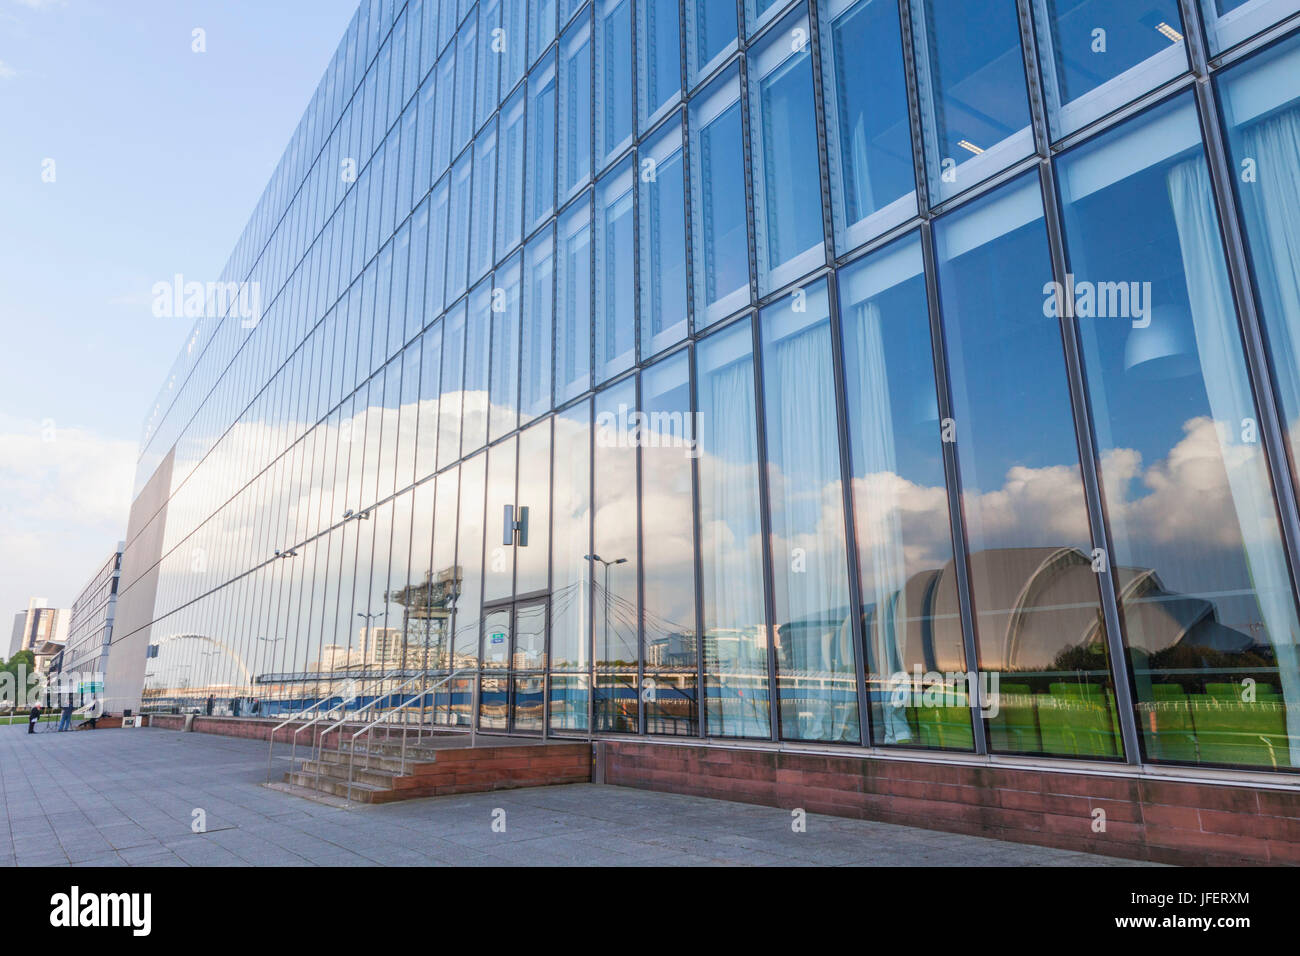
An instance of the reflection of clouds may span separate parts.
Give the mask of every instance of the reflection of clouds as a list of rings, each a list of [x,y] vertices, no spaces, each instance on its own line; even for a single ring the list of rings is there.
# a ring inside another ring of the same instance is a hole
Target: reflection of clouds
[[[1115,448],[1101,459],[1110,519],[1134,540],[1196,548],[1240,549],[1241,539],[1238,503],[1234,501],[1224,465],[1246,469],[1261,452],[1259,445],[1221,444],[1215,422],[1202,416],[1184,422],[1184,436],[1164,458],[1144,468],[1139,451]],[[1006,471],[1001,488],[969,492],[966,497],[966,515],[976,549],[1086,544],[1091,538],[1079,471],[1073,464],[1033,468],[1016,464]],[[946,491],[942,486],[920,485],[889,471],[852,479],[855,519],[864,576],[887,575],[900,569],[875,569],[873,544],[889,542],[895,520],[901,524],[906,576],[945,564],[951,553]],[[819,542],[834,541],[829,535],[840,533],[838,480],[816,489],[800,490],[799,498],[821,497],[819,525],[794,539],[774,541],[777,555],[797,546],[807,550],[812,568]],[[704,525],[706,556],[736,552],[740,561],[761,553],[761,539],[720,521],[709,521]],[[1269,512],[1240,518],[1258,523],[1276,537],[1276,518]],[[783,488],[786,478],[773,470],[773,495]],[[743,467],[723,462],[709,462],[709,468]]]
[[[1226,473],[1261,467],[1261,445],[1221,442],[1217,424],[1208,417],[1194,417],[1183,424],[1184,435],[1164,459],[1143,470],[1139,453],[1121,448],[1103,457],[1102,470],[1107,485],[1112,521],[1123,522],[1130,535],[1156,543],[1234,549],[1242,547],[1241,525],[1250,526],[1275,541],[1278,530],[1270,496],[1259,496],[1261,506],[1267,506],[1258,514],[1239,514],[1244,502],[1234,500]],[[1149,491],[1140,498],[1130,498],[1126,491],[1138,482]]]
[[[313,458],[306,467],[264,472],[232,503],[211,516],[167,562],[176,586],[161,593],[158,616],[248,570],[270,556],[249,551],[249,542],[262,540],[268,516],[276,509],[298,519],[288,532],[315,533],[338,521],[343,509],[369,507],[379,490],[381,447],[389,454],[382,469],[387,480],[396,457],[409,466],[409,449],[416,448],[422,471],[431,468],[439,401],[428,399],[398,407],[373,404],[319,425],[300,447]],[[1257,468],[1260,445],[1221,441],[1213,419],[1197,417],[1184,422],[1182,438],[1164,458],[1146,467],[1136,449],[1113,449],[1101,461],[1111,521],[1130,537],[1156,545],[1230,549],[1241,547],[1239,515],[1224,468]],[[1017,464],[1007,470],[1001,488],[967,493],[966,511],[974,546],[985,548],[1086,544],[1090,536],[1078,469],[1070,464],[1032,468]],[[876,542],[890,543],[896,521],[901,528],[906,576],[945,563],[951,549],[944,487],[920,485],[889,471],[853,478],[855,517],[865,575],[875,576]],[[643,435],[645,557],[664,577],[692,574],[688,450],[674,446],[671,433]],[[722,580],[748,581],[764,547],[757,516],[757,478],[752,465],[702,451],[701,473],[714,476],[715,486],[748,490],[754,508],[728,507],[728,514],[712,514],[705,499],[700,529],[704,554]],[[626,446],[604,447],[597,443],[597,540],[635,542],[637,513],[635,457]],[[815,503],[818,525],[772,543],[780,556],[801,548],[815,570],[829,543],[842,540],[839,480],[813,487],[772,467],[770,477],[773,499]],[[236,423],[201,466],[203,474],[246,475],[250,465],[303,426]],[[586,455],[561,452],[556,461],[556,518],[581,519],[587,511]],[[197,498],[204,482],[193,479],[180,489],[168,512],[168,551],[205,511]],[[591,426],[562,416],[555,421],[557,449],[585,449]],[[496,411],[482,391],[454,395],[453,405],[484,421]],[[685,597],[654,610],[668,619],[685,622],[694,619]],[[1241,517],[1276,538],[1276,518],[1269,512]],[[427,527],[432,516],[420,514],[417,526]],[[410,483],[405,467],[396,484]],[[221,495],[209,487],[205,501]],[[880,569],[882,577],[900,569]]]

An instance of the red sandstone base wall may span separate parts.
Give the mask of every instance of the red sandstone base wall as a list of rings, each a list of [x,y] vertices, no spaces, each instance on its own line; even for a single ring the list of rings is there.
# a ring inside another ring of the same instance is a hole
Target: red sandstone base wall
[[[263,718],[210,717],[196,714],[193,718],[193,730],[199,732],[269,741],[273,730],[279,722]],[[147,726],[171,730],[184,730],[186,715],[155,714],[147,716]],[[297,735],[297,743],[301,746],[315,746],[317,736],[328,726],[322,722]],[[306,722],[297,721],[285,725],[275,732],[275,741],[290,744],[294,739],[294,732]],[[333,731],[323,738],[325,749],[337,750],[340,737],[350,733],[361,725],[357,725],[346,729]]]
[[[878,759],[617,741],[605,741],[605,783],[901,824],[1134,859],[1188,865],[1300,864],[1300,791],[1231,784],[1223,785],[1150,778]],[[1093,831],[1096,809],[1105,811],[1105,832]]]

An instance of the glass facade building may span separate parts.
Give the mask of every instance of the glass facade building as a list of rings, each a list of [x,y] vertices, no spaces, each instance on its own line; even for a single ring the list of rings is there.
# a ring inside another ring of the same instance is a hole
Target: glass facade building
[[[428,684],[417,706],[434,723],[513,733],[640,735],[837,745],[851,752],[934,751],[1288,772],[1300,768],[1299,539],[1295,442],[1300,439],[1300,25],[1300,2],[1266,0],[363,0],[221,279],[259,284],[263,308],[256,320],[208,305],[146,423],[117,629],[145,665],[140,707],[282,716],[316,701]]]
[[[60,685],[65,692],[77,695],[76,703],[82,704],[102,695],[108,655],[111,647],[120,579],[123,543],[119,543],[117,547],[82,590],[72,605],[67,642],[60,665],[61,673],[71,680]]]

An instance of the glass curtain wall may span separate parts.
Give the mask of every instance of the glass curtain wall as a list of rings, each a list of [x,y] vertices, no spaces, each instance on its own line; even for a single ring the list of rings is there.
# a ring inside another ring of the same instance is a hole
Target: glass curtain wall
[[[730,738],[1287,771],[1300,767],[1295,446],[1300,419],[1298,43],[1295,0],[1030,0],[746,0],[483,0],[393,3],[358,10],[222,276],[258,287],[261,310],[211,295],[145,423],[135,493],[167,502],[128,547],[150,570],[121,580],[121,600],[150,604],[144,708],[280,717],[319,701],[368,700],[414,676],[464,672],[419,705],[441,724],[469,726],[478,688],[485,729]]]

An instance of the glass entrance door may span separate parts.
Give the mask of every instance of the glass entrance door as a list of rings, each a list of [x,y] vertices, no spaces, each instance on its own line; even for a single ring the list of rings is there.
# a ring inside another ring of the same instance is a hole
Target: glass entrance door
[[[545,678],[549,616],[549,601],[544,597],[499,604],[486,609],[483,619],[479,714],[479,731],[541,735],[545,720]]]

